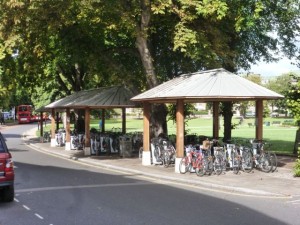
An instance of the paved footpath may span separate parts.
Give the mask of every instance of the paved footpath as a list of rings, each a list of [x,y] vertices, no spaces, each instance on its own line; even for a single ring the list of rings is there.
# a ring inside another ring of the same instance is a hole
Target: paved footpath
[[[188,184],[216,190],[248,195],[275,197],[285,197],[300,196],[300,178],[293,177],[293,166],[294,168],[296,158],[285,156],[278,156],[278,170],[272,173],[265,173],[255,169],[250,173],[241,172],[236,175],[231,171],[227,171],[224,174],[199,177],[194,173],[179,174],[175,172],[174,165],[166,168],[160,165],[143,166],[141,161],[138,157],[127,158],[100,156],[84,156],[83,151],[71,150],[64,150],[64,147],[50,147],[50,143],[40,143],[38,138],[35,135],[35,130],[31,130],[24,134],[29,145],[34,149],[52,154],[71,160],[77,160],[84,163],[123,172],[127,172],[133,174],[146,176],[167,182],[174,182]]]

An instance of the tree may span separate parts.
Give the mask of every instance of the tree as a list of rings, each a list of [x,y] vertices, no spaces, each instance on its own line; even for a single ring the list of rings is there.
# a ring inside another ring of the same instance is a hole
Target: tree
[[[289,86],[290,88],[289,92],[288,92],[286,97],[287,99],[287,104],[293,114],[295,119],[298,126],[298,131],[297,129],[295,140],[293,153],[296,155],[298,152],[298,158],[296,162],[296,164],[294,168],[294,172],[295,176],[299,177],[300,175],[300,151],[299,147],[300,141],[300,77],[296,75],[292,75],[291,78],[292,78]]]
[[[290,89],[290,87],[291,77],[296,75],[297,74],[290,72],[292,73],[286,73],[279,76],[274,79],[271,79],[266,85],[267,88],[285,96],[286,95],[287,95]],[[272,100],[268,102],[271,104],[272,110],[273,111],[276,106],[279,110],[284,111],[287,113],[287,99],[283,98],[285,99],[276,100]]]
[[[248,68],[251,63],[255,63],[258,59],[263,59],[268,62],[276,59],[273,53],[277,51],[281,48],[288,56],[296,55],[298,49],[295,45],[299,29],[298,19],[299,19],[298,1],[279,2],[261,1],[204,1],[200,2],[192,1],[182,1],[176,4],[165,1],[157,1],[154,12],[161,14],[172,13],[177,16],[179,22],[175,25],[174,42],[174,49],[185,53],[185,55],[193,60],[203,60],[202,68],[208,68],[223,67],[231,72],[235,72],[240,68]],[[232,103],[226,102],[224,105],[224,126],[226,129],[224,136],[230,139],[231,133]]]
[[[262,59],[268,61],[277,60],[273,53],[281,48],[289,58],[297,54],[298,48],[294,43],[299,32],[299,19],[298,0],[284,1],[274,1],[261,0],[257,1],[231,0],[176,1],[162,0],[112,0],[108,1],[102,0],[29,1],[25,0],[7,0],[0,3],[0,18],[2,22],[0,29],[0,39],[5,42],[4,51],[9,55],[17,49],[20,53],[17,60],[19,66],[18,73],[19,81],[26,82],[29,87],[43,84],[45,90],[56,89],[51,98],[58,95],[98,85],[107,85],[115,83],[125,83],[142,90],[155,86],[161,82],[185,72],[222,67],[232,72],[236,72],[241,68],[248,68],[250,64]],[[154,122],[158,128],[158,133],[166,131],[165,107],[160,105],[153,115]],[[229,115],[226,119],[226,126],[232,122]]]
[[[290,86],[289,84],[290,89],[286,96],[287,100],[287,105],[293,114],[297,124],[298,128],[296,135],[294,149],[294,154],[297,154],[300,141],[300,96],[300,77],[295,75],[292,75],[291,77]]]

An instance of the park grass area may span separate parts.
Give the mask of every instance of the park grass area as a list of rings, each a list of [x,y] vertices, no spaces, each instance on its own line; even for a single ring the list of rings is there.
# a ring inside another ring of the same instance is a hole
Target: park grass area
[[[292,154],[293,152],[294,143],[297,127],[291,126],[284,126],[277,124],[273,126],[273,121],[277,121],[282,124],[285,118],[265,118],[263,123],[270,122],[269,126],[264,125],[263,130],[263,134],[264,140],[272,145],[271,149],[277,153],[286,154]],[[247,140],[255,138],[255,118],[250,118],[244,119],[241,125],[238,125],[240,120],[237,118],[233,118],[233,124],[236,124],[235,129],[232,130],[232,139],[242,139]],[[194,118],[187,121],[186,130],[188,134],[204,135],[205,136],[212,137],[212,122],[213,122],[211,117],[202,118]],[[142,132],[143,130],[143,119],[126,119],[126,127],[127,133]],[[118,118],[112,119],[105,119],[105,131],[114,131],[121,130],[122,125],[122,121]],[[168,131],[169,135],[176,134],[176,124],[172,121],[168,121]],[[99,130],[99,120],[91,120],[90,127]],[[220,119],[220,138],[222,138],[224,130],[223,127],[223,121],[224,120]],[[248,125],[251,124],[252,126]]]
[[[275,118],[268,118],[264,119],[264,124],[267,122],[271,122],[269,126],[264,125],[263,132],[263,137],[265,141],[271,144],[271,150],[277,153],[286,154],[293,154],[294,143],[297,129],[297,127],[292,126],[272,125],[273,121],[281,122],[281,124],[287,119]],[[240,120],[238,119],[233,119],[233,124],[236,124],[235,129],[232,130],[232,139],[235,140],[236,139],[241,140],[248,141],[255,138],[255,118],[248,118],[250,119],[245,119],[241,125],[238,125]],[[212,137],[212,119],[198,118],[196,119],[192,119],[188,121],[186,128],[189,134],[206,135],[204,136]],[[176,125],[171,124],[168,125],[169,133],[176,134]],[[222,139],[224,130],[223,127],[223,120],[220,120],[220,132],[219,130],[220,139]]]

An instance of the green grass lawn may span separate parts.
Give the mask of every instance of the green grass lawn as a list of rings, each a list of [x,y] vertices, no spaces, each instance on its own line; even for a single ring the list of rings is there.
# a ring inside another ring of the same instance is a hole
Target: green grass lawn
[[[266,118],[263,122],[270,122],[271,124],[269,127],[264,125],[263,130],[263,136],[266,141],[272,144],[272,150],[278,153],[292,154],[297,127],[284,126],[278,125],[272,125],[273,121],[278,121],[282,122],[287,119],[275,118]],[[192,134],[203,135],[210,137],[212,136],[212,118],[196,118],[188,121],[186,128],[188,134]],[[245,119],[241,125],[236,126],[236,128],[232,130],[232,139],[251,139],[255,138],[255,126],[249,127],[248,123],[256,124],[254,118],[249,119]],[[127,119],[126,123],[127,133],[136,132],[143,132],[143,119]],[[121,119],[107,119],[105,122],[105,130],[108,131],[114,130],[116,128],[121,130],[122,124]],[[168,121],[168,134],[176,134],[176,124],[173,123],[173,121]],[[99,120],[91,120],[91,128],[99,129]],[[220,120],[220,137],[222,138],[224,129],[223,128],[223,122],[224,121]],[[237,119],[233,119],[233,124],[238,124],[239,120]]]

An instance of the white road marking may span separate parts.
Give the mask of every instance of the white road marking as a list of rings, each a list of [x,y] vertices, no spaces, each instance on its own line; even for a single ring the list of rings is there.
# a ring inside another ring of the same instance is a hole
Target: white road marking
[[[23,206],[24,208],[29,211],[30,210],[31,210],[28,206],[24,205]]]
[[[295,203],[299,202],[300,205],[300,199],[297,200],[287,201],[287,203]]]
[[[15,202],[19,202],[19,200],[15,198],[14,199]]]
[[[36,213],[35,212],[35,217],[36,215],[39,219],[43,220],[44,218],[43,217]]]
[[[48,187],[38,188],[33,188],[16,190],[16,192],[20,193],[29,192],[48,191],[62,190],[71,189],[91,188],[106,187],[112,187],[129,186],[148,185],[153,185],[153,183],[145,182],[137,182],[133,183],[124,183],[106,184],[101,184],[87,185],[69,186]]]

